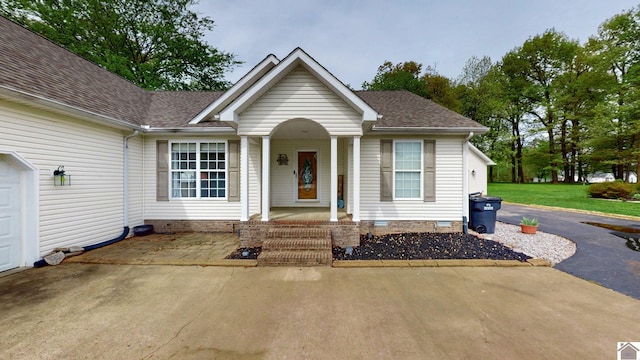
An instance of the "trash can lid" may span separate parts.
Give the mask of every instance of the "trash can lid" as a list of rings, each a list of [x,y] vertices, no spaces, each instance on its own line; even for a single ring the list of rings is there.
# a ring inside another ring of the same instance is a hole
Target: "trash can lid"
[[[470,201],[475,202],[487,203],[488,202],[501,202],[502,200],[502,198],[496,197],[486,197],[474,196],[470,196],[469,199]]]

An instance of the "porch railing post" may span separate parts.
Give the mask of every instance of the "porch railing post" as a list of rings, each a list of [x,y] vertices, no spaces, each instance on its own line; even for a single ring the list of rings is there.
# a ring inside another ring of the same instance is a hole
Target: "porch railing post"
[[[263,136],[262,139],[262,191],[261,189],[262,201],[261,210],[262,216],[261,221],[269,221],[270,201],[270,136]]]
[[[356,222],[360,222],[360,136],[353,136],[353,152],[352,156],[353,160],[353,202],[352,221]]]
[[[240,192],[241,212],[240,221],[249,221],[249,184],[248,180],[249,166],[249,153],[248,136],[241,136],[240,141],[240,162],[241,166],[240,175]]]
[[[331,175],[330,200],[330,221],[338,221],[337,207],[338,195],[338,176],[337,172],[338,172],[337,136],[331,136]]]

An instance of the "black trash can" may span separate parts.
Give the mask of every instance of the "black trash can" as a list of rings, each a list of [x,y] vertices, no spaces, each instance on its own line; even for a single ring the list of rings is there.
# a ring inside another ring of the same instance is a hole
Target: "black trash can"
[[[469,206],[470,216],[469,227],[479,233],[493,234],[495,232],[496,214],[501,207],[502,198],[496,197],[484,197],[469,195]]]

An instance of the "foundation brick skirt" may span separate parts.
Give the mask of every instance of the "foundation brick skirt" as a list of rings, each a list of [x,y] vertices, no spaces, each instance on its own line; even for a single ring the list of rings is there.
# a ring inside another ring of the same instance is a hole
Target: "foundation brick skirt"
[[[387,221],[361,221],[360,228],[360,233],[363,234],[371,233],[374,235],[381,235],[401,233],[426,232],[429,233],[459,233],[463,231],[461,221],[449,221],[445,222],[441,221],[423,220],[391,220]]]
[[[145,225],[154,225],[154,231],[160,233],[194,232],[234,232],[236,224],[238,224],[238,221],[230,220],[145,220]]]
[[[242,247],[261,247],[269,232],[276,228],[301,228],[330,230],[332,246],[358,246],[360,242],[360,235],[364,235],[370,232],[375,235],[381,235],[397,233],[418,232],[454,233],[462,232],[462,221],[441,222],[428,220],[416,220],[362,221],[358,223],[347,220],[334,222],[326,221],[302,220],[281,220],[264,222],[253,220],[243,222],[232,220],[146,220],[145,224],[153,225],[156,232],[161,233],[190,232],[222,232],[237,233]]]

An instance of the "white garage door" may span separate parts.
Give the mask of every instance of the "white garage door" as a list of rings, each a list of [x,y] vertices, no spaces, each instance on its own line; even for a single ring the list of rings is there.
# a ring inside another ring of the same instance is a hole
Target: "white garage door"
[[[20,174],[18,170],[11,165],[0,155],[0,271],[8,270],[19,266],[20,260],[21,249],[20,238],[21,240],[20,227],[21,222],[20,199]]]

